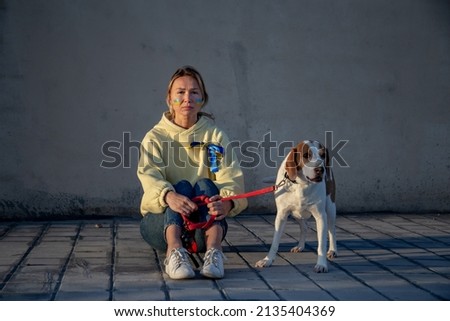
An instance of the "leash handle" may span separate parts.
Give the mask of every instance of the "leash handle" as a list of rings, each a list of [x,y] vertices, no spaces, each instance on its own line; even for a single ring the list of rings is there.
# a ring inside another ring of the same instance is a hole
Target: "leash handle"
[[[272,192],[276,190],[280,187],[284,185],[286,178],[276,185],[245,193],[222,198],[220,200],[221,202],[230,200],[237,199],[247,198]],[[184,221],[186,229],[190,231],[197,229],[205,229],[209,227],[214,223],[215,217],[211,215],[209,219],[205,222],[195,223],[190,221],[188,217],[181,215]],[[210,198],[206,195],[200,195],[190,199],[198,205],[196,206],[202,206],[211,203]]]
[[[205,195],[199,195],[201,196],[197,196],[191,199],[193,202],[197,204],[197,206],[201,206],[206,205],[212,202],[209,201],[209,197]]]
[[[206,229],[210,227],[214,222],[215,220],[215,216],[211,215],[208,216],[210,216],[208,220],[205,222],[200,222],[196,223],[189,220],[189,218],[183,215],[180,216],[183,218],[186,229],[186,230],[191,231],[198,229]]]

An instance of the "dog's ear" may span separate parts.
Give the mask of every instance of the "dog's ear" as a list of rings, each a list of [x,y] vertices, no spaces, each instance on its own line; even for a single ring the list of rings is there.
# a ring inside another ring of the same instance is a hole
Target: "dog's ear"
[[[326,181],[326,194],[331,196],[330,197],[333,203],[334,201],[335,203],[335,197],[336,191],[335,193],[336,186],[335,188],[335,183],[331,168],[331,165],[329,153],[327,147],[325,150],[325,161]]]
[[[293,181],[295,180],[297,176],[298,162],[297,163],[298,155],[298,151],[296,147],[295,147],[293,148],[292,148],[289,154],[288,154],[285,166],[286,172],[290,180]]]
[[[330,156],[328,148],[325,148],[325,165],[326,175],[329,177],[331,177],[331,163]]]
[[[329,148],[325,148],[325,167],[328,168],[330,167],[330,159],[328,149]]]

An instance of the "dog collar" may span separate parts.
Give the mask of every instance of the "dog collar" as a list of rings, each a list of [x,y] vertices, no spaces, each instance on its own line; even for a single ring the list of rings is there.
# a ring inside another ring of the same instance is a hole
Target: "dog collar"
[[[297,184],[297,181],[295,180],[291,180],[288,175],[286,171],[284,176],[285,178],[285,179],[289,180],[291,183],[296,184]]]

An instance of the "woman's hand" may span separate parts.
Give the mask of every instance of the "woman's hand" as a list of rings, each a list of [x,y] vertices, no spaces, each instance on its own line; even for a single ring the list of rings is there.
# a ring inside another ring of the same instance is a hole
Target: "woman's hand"
[[[209,214],[215,216],[215,220],[223,220],[228,214],[232,208],[232,201],[225,201],[223,202],[221,201],[222,197],[218,195],[215,195],[209,199],[210,203],[206,204],[209,210]]]
[[[165,197],[165,201],[170,208],[174,211],[181,214],[181,215],[188,216],[192,213],[196,211],[197,211],[198,207],[196,203],[195,203],[187,197],[181,194],[179,194],[173,191],[171,191],[167,193]]]

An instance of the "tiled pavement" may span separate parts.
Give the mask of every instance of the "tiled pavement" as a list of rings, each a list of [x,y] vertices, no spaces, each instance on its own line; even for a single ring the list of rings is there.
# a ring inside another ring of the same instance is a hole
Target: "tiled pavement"
[[[163,272],[164,254],[154,250],[145,243],[140,236],[138,219],[116,218],[112,219],[34,222],[0,222],[0,300],[115,300],[124,301],[199,300],[203,301],[224,300],[311,300],[316,301],[327,300],[395,300],[434,301],[450,299],[450,214],[371,214],[339,215],[337,219],[337,232],[339,256],[330,265],[330,273],[314,274],[316,239],[315,233],[310,231],[308,236],[309,246],[304,253],[290,253],[289,248],[294,245],[298,227],[293,221],[287,225],[281,243],[279,255],[271,268],[255,269],[253,264],[265,255],[272,239],[274,215],[255,215],[245,214],[229,220],[229,232],[224,244],[227,260],[225,264],[226,276],[221,280],[206,280],[198,274],[194,280],[171,281]],[[310,226],[314,229],[314,221],[310,221]]]

